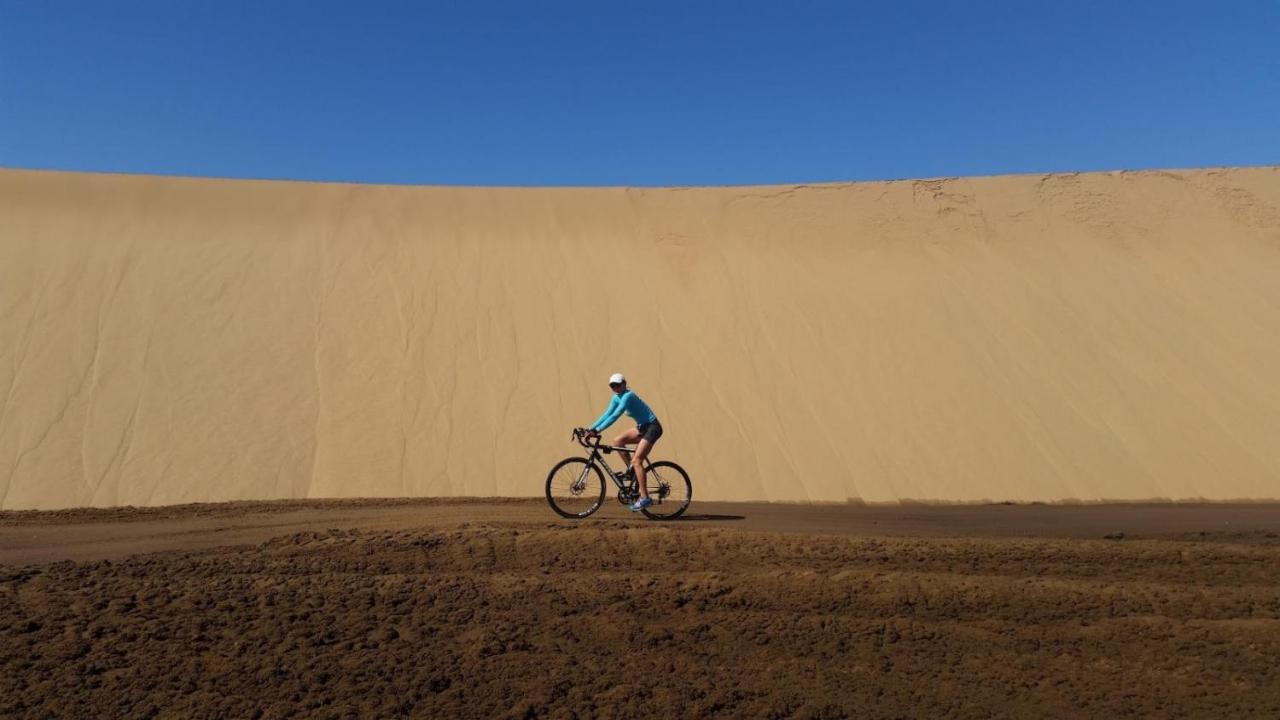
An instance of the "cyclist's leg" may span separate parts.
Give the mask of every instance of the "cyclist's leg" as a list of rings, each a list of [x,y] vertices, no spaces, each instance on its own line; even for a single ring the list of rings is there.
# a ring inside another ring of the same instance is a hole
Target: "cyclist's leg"
[[[612,444],[615,446],[624,446],[634,444],[640,441],[641,437],[637,428],[632,428],[623,432],[616,437]],[[631,453],[623,451],[619,451],[619,455],[623,463],[624,467],[631,464]]]
[[[637,448],[634,454],[634,458],[630,463],[636,475],[640,497],[644,498],[648,497],[648,492],[643,464],[653,445],[653,441],[646,438],[641,438],[638,443]]]

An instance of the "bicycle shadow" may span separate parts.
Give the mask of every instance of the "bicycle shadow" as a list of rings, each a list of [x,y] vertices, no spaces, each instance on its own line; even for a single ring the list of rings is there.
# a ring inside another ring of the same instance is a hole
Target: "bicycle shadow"
[[[739,515],[717,514],[698,514],[686,514],[671,520],[672,522],[701,521],[733,521],[744,520],[745,516]]]

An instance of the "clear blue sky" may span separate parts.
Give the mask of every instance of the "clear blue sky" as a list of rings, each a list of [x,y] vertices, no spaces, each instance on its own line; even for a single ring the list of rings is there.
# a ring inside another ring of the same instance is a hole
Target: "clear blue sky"
[[[1280,1],[871,1],[519,1],[259,0],[0,0],[0,166],[193,175],[399,183],[506,185],[680,185],[788,182],[1132,168],[1280,164]]]

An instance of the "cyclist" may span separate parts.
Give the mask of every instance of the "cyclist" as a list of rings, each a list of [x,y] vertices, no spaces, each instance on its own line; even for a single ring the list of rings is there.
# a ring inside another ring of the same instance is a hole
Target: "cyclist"
[[[615,446],[638,444],[634,454],[623,451],[619,452],[624,462],[630,465],[637,480],[640,497],[629,508],[634,512],[650,506],[652,502],[648,494],[643,463],[653,445],[663,435],[663,429],[656,416],[649,406],[627,387],[627,381],[621,373],[615,373],[609,379],[609,386],[615,394],[605,412],[586,430],[590,436],[599,437],[601,431],[611,426],[624,412],[637,422],[637,427],[623,432],[613,441]]]

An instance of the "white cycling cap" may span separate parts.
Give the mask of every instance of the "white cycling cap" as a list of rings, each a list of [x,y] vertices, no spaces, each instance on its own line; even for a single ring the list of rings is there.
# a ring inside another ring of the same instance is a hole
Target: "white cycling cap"
[[[609,383],[610,385],[622,383],[626,382],[624,375],[620,373],[615,373],[609,377]]]

